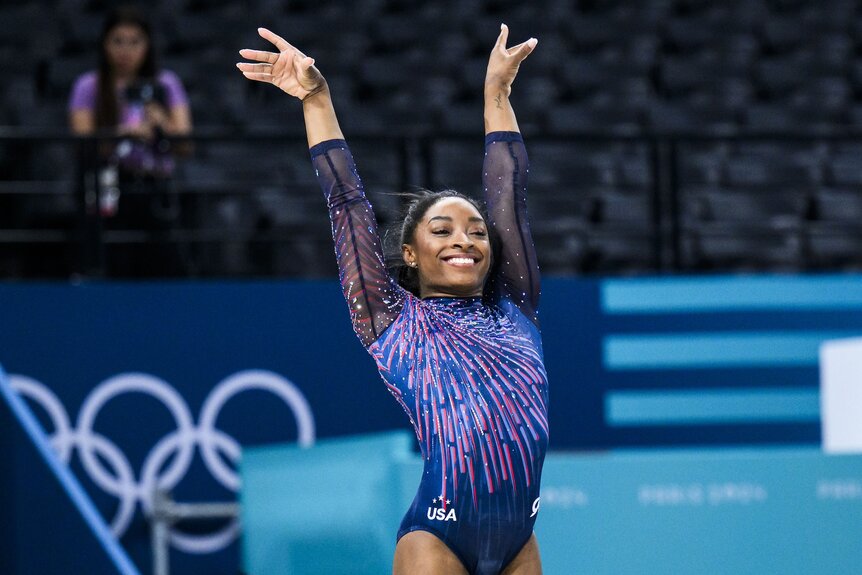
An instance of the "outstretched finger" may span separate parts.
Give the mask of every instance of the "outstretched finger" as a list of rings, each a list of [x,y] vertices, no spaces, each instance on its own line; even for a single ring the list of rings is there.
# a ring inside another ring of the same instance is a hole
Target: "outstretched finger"
[[[242,57],[250,60],[272,64],[278,59],[278,54],[272,52],[249,49],[241,49],[239,52]]]
[[[530,39],[509,49],[507,51],[510,56],[515,57],[521,60],[525,59],[534,49],[539,41],[535,38],[530,38]]]
[[[240,71],[245,72],[249,72],[254,73],[258,72],[263,73],[271,73],[272,69],[272,65],[265,63],[248,63],[240,62],[242,63],[237,63],[237,67]]]
[[[501,49],[506,50],[506,44],[508,37],[508,26],[504,22],[501,26],[501,30],[497,40],[495,44],[495,49]]]
[[[258,30],[259,35],[273,44],[282,52],[286,50],[291,49],[304,56],[301,52],[280,36],[269,30],[261,27]]]
[[[245,72],[244,70],[243,74],[245,77],[251,80],[269,83],[272,83],[273,76],[267,73],[251,72]]]

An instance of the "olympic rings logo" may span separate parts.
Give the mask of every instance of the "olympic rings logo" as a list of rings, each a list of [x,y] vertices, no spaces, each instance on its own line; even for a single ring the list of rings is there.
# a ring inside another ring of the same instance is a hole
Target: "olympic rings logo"
[[[254,389],[267,391],[275,395],[289,407],[296,421],[299,445],[308,446],[315,442],[315,425],[311,410],[301,391],[290,381],[275,373],[262,370],[245,370],[229,376],[214,387],[204,402],[196,425],[186,401],[171,385],[155,376],[143,373],[123,373],[107,379],[92,390],[84,401],[74,429],[61,401],[47,386],[25,375],[9,375],[11,386],[22,396],[38,404],[48,413],[54,433],[46,432],[53,448],[62,462],[68,466],[76,449],[83,468],[93,483],[106,493],[119,499],[119,507],[110,525],[117,539],[126,532],[134,516],[139,501],[146,514],[152,511],[152,496],[154,489],[170,491],[184,478],[190,467],[197,447],[209,472],[224,487],[234,492],[239,490],[240,480],[237,474],[225,461],[224,456],[236,465],[240,457],[242,447],[233,437],[216,428],[219,413],[231,398],[242,392]],[[110,400],[127,393],[141,393],[159,400],[172,416],[177,429],[160,438],[146,456],[138,475],[129,460],[115,442],[94,430],[96,419]],[[238,520],[234,520],[216,533],[192,536],[171,527],[171,543],[176,548],[189,553],[210,553],[223,549],[235,539],[239,532]]]

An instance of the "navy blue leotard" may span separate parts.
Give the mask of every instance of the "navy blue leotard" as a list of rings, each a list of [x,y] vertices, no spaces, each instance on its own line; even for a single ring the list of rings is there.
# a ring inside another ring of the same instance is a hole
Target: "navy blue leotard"
[[[526,216],[527,155],[519,132],[495,132],[486,136],[483,178],[489,219],[501,240],[499,271],[489,278],[485,298],[418,298],[400,287],[387,272],[372,208],[366,198],[350,152],[344,140],[328,140],[311,148],[312,160],[328,203],[342,287],[349,306],[354,329],[373,358],[387,386],[411,419],[424,461],[424,471],[417,495],[402,522],[398,536],[420,529],[438,536],[458,557],[472,575],[498,574],[517,554],[531,536],[538,511],[541,471],[548,440],[547,410],[548,394],[537,315],[539,274]]]

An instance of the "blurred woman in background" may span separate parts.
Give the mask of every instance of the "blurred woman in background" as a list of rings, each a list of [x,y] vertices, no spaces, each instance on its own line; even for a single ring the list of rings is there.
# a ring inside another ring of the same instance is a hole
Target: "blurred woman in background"
[[[98,69],[81,75],[74,84],[69,103],[70,129],[77,135],[102,135],[120,137],[109,145],[101,146],[99,154],[100,210],[102,216],[109,219],[109,227],[124,229],[165,230],[178,218],[178,204],[169,187],[174,165],[172,145],[168,137],[187,135],[192,131],[192,119],[187,95],[179,77],[171,71],[158,69],[151,24],[142,12],[133,7],[120,7],[106,18],[99,41]],[[122,275],[169,275],[177,271],[171,257],[150,259],[130,253],[108,262],[110,272]]]

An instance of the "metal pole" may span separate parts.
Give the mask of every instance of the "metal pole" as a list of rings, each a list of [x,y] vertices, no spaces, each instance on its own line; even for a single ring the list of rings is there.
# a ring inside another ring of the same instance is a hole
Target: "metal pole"
[[[168,495],[161,491],[157,490],[153,494],[153,512],[151,529],[153,562],[153,571],[154,575],[169,575],[169,532],[170,522],[169,518],[164,515],[163,510],[167,502]]]
[[[192,503],[177,503],[172,500],[170,493],[156,489],[152,494],[151,537],[153,568],[153,575],[169,575],[170,533],[171,526],[179,521],[190,520],[200,520],[224,518],[229,519],[238,519],[240,510],[238,503],[216,502]]]

